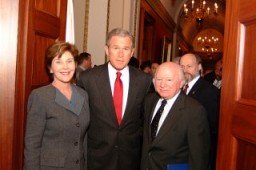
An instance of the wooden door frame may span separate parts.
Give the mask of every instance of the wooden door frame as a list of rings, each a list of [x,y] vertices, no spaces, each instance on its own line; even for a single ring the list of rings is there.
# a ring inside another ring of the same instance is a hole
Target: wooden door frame
[[[226,5],[225,31],[224,36],[224,47],[223,70],[221,96],[220,118],[219,135],[217,159],[217,170],[232,169],[230,170],[251,169],[255,169],[256,165],[255,163],[256,155],[256,137],[255,132],[256,128],[255,124],[256,120],[256,95],[249,90],[255,87],[255,68],[254,64],[255,58],[255,51],[254,46],[255,42],[256,12],[252,9],[256,6],[256,1],[242,0],[233,1],[229,0]]]
[[[14,128],[15,124],[13,121],[15,113],[14,108],[15,104],[14,100],[15,96],[15,89],[16,67],[18,51],[17,48],[18,36],[18,12],[19,0],[0,0],[1,7],[0,14],[0,31],[1,35],[0,44],[1,44],[0,51],[1,56],[0,65],[1,65],[0,70],[1,74],[0,79],[0,132],[0,170],[9,170],[13,169],[12,165],[13,161],[12,160],[14,149],[13,145],[15,129]]]
[[[32,63],[31,58],[28,58],[28,54],[34,54],[34,43],[35,37],[33,27],[35,27],[35,23],[33,21],[33,17],[32,13],[35,14],[36,10],[34,7],[35,3],[34,0],[20,0],[19,11],[18,38],[19,36],[18,43],[17,68],[16,77],[16,83],[15,87],[16,91],[15,93],[14,122],[13,147],[12,159],[13,165],[13,169],[23,169],[23,165],[24,139],[26,119],[26,112],[27,100],[29,95],[31,91],[32,81]],[[56,37],[60,40],[65,40],[65,32],[66,20],[62,19],[64,20],[60,20],[60,37]],[[61,10],[60,16],[66,18],[66,10]],[[67,1],[61,0],[61,3],[63,3],[63,6],[67,6]]]

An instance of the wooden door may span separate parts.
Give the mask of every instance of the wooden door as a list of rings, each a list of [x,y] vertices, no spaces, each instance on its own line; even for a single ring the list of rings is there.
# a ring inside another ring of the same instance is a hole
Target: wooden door
[[[139,35],[138,56],[136,56],[138,59],[140,64],[145,61],[150,60],[151,62],[154,56],[154,49],[155,31],[154,27],[155,21],[153,17],[145,10],[143,6],[142,6],[140,10],[140,21],[139,26],[140,24],[139,31]]]
[[[19,0],[0,0],[0,170],[11,170],[12,166],[12,159],[13,137],[13,125],[14,109],[15,83],[16,69],[17,47],[17,43],[18,39],[17,37],[18,31],[17,26],[18,28],[18,8]]]
[[[52,43],[57,40],[64,40],[65,38],[67,0],[20,0],[19,15],[19,33],[17,67],[16,88],[15,109],[14,126],[13,159],[13,169],[17,170],[22,169],[23,161],[24,130],[26,122],[26,111],[27,99],[32,89],[45,85],[49,83],[49,79],[46,73],[44,59],[45,49]]]
[[[220,127],[217,163],[217,170],[256,170],[256,89],[256,9],[255,11],[256,4],[256,0],[227,0],[225,28],[223,75],[223,84],[221,98]]]

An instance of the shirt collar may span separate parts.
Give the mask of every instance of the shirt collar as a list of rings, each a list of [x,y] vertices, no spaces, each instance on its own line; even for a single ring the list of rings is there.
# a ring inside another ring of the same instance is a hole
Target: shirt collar
[[[122,75],[126,74],[125,75],[128,73],[129,69],[129,67],[127,66],[122,69],[123,70],[116,70],[110,63],[109,61],[108,66],[108,68],[110,75],[116,75],[116,72],[118,71],[122,73]]]
[[[171,98],[166,100],[167,102],[167,104],[173,104],[179,95],[181,90],[179,90],[179,91],[176,95]],[[164,100],[162,97],[161,99],[161,103],[163,99]]]
[[[188,83],[189,87],[190,90],[196,82],[197,82],[200,77],[200,75],[199,75],[196,77]]]

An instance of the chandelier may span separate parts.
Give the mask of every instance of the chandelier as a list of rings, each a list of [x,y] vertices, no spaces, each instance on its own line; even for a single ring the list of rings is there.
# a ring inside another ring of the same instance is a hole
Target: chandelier
[[[204,36],[199,36],[197,39],[198,46],[200,47],[203,52],[211,53],[219,51],[218,50],[219,38],[212,35],[208,36],[210,35],[206,36],[208,35]]]
[[[187,4],[187,3],[184,4],[184,8],[183,12],[184,12],[185,19],[191,19],[191,20],[195,19],[195,21],[199,24],[197,25],[201,25],[202,22],[211,15],[211,11],[212,11],[209,5],[208,6],[205,0],[198,0],[200,1],[196,4],[195,0],[192,0],[190,5],[190,3]],[[216,16],[218,13],[218,5],[215,1],[213,9],[213,12]]]

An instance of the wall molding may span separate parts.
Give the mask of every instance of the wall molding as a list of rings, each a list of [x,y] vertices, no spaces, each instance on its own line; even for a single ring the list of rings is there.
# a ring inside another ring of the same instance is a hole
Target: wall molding
[[[136,37],[137,25],[137,18],[138,12],[139,0],[136,0],[135,2],[134,15],[134,34],[133,32],[134,37]]]
[[[85,11],[84,26],[84,38],[83,47],[83,51],[87,51],[88,34],[88,26],[89,12],[89,8],[90,0],[86,0],[85,5]]]

